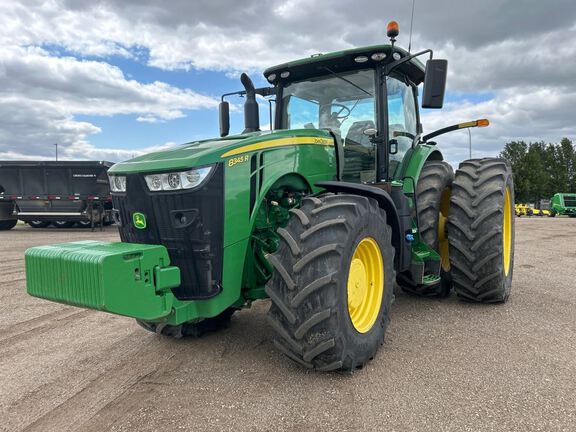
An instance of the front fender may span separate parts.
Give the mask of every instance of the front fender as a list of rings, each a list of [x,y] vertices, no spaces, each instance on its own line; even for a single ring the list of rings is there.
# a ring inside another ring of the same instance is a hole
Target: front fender
[[[431,160],[443,160],[443,155],[437,148],[435,145],[424,144],[420,144],[409,150],[409,153],[405,157],[405,163],[401,172],[399,180],[404,180],[408,178],[413,181],[404,181],[404,191],[407,193],[414,193],[415,186],[418,182],[422,169],[426,161]]]

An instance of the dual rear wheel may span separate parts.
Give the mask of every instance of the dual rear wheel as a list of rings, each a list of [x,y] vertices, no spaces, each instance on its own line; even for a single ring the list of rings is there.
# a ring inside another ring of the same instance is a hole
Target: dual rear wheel
[[[503,159],[485,158],[463,161],[454,175],[450,165],[441,161],[427,161],[418,182],[416,198],[421,239],[441,255],[441,282],[434,286],[404,286],[404,290],[423,296],[448,296],[452,287],[461,299],[476,302],[505,302],[510,292],[514,255],[514,189],[511,169]]]

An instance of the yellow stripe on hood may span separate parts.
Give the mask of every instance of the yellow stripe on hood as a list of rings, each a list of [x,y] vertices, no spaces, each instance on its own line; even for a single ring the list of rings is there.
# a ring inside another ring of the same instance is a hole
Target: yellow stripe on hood
[[[228,151],[220,156],[223,158],[249,152],[271,148],[295,145],[317,145],[330,146],[334,144],[332,139],[319,137],[288,137],[278,139],[259,142],[258,143],[250,144]]]

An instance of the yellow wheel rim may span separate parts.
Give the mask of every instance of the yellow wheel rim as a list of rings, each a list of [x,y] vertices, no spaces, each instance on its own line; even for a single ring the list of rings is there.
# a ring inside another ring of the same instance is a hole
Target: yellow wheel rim
[[[350,264],[347,288],[348,310],[352,323],[357,331],[361,333],[366,333],[372,328],[378,317],[380,311],[384,290],[384,271],[382,255],[379,247],[376,241],[372,238],[366,236],[358,245],[355,250]]]
[[[441,257],[441,267],[446,272],[450,271],[449,250],[449,243],[446,234],[446,223],[448,216],[450,204],[451,188],[445,188],[441,196],[438,220],[438,252]]]
[[[509,272],[511,260],[512,240],[512,223],[511,196],[509,187],[507,187],[505,193],[504,207],[503,224],[503,257],[504,271],[506,277]]]

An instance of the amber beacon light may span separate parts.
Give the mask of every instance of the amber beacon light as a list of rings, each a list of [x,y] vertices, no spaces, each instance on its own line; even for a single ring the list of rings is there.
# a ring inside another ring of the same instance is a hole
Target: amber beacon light
[[[399,26],[397,22],[395,21],[390,21],[387,26],[387,36],[390,38],[396,38],[399,34]]]

